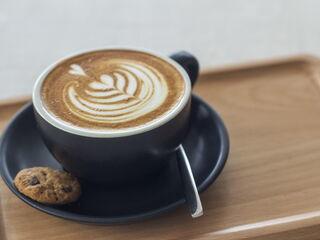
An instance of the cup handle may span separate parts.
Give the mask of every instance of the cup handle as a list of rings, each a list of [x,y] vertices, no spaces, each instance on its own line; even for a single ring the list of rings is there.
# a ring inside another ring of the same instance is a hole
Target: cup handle
[[[194,85],[198,77],[199,71],[199,63],[197,59],[191,54],[185,51],[180,51],[171,55],[170,54],[170,58],[177,62],[180,65],[184,68],[189,76],[192,86]]]
[[[187,203],[189,207],[191,214],[192,217],[195,218],[199,217],[203,215],[203,210],[201,201],[193,175],[191,167],[188,158],[182,145],[180,145],[177,150],[178,162],[180,173],[184,187],[184,191]]]

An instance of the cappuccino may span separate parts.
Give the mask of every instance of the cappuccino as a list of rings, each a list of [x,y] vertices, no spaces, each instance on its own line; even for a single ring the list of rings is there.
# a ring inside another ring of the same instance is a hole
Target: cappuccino
[[[60,63],[51,70],[43,81],[40,92],[41,96],[41,100],[44,106],[50,114],[66,123],[85,129],[126,129],[145,125],[165,116],[179,104],[186,90],[186,83],[182,75],[172,64],[156,56],[144,52],[129,50],[102,50],[88,53],[69,58]]]

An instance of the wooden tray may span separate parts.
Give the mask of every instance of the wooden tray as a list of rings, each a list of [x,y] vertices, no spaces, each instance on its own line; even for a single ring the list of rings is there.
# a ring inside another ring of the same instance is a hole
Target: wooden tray
[[[0,183],[1,198],[0,209],[0,239],[102,239],[239,239],[247,237],[254,239],[302,239],[317,239],[320,233],[320,107],[318,59],[308,56],[297,57],[204,71],[194,91],[211,104],[222,116],[230,133],[231,145],[231,153],[225,170],[215,183],[206,192],[201,195],[206,215],[198,219],[192,219],[184,207],[158,218],[135,224],[116,226],[96,226],[80,224],[50,216],[34,209],[25,204],[11,193],[4,184]],[[0,110],[0,124],[2,128],[12,115],[26,100],[1,103]]]

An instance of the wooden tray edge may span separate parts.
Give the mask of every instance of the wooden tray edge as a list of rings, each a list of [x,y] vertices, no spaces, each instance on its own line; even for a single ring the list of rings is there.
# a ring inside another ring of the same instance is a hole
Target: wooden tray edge
[[[262,68],[279,65],[282,65],[290,63],[303,63],[312,64],[312,65],[319,62],[320,60],[319,58],[313,55],[305,54],[301,54],[299,55],[289,56],[273,58],[263,60],[259,60],[244,62],[245,63],[232,64],[215,67],[209,67],[202,70],[200,76],[203,77],[214,74],[222,74],[232,72],[243,71],[258,68]]]
[[[0,108],[3,107],[14,105],[21,105],[26,103],[31,100],[31,96],[27,96],[28,95],[24,96],[20,96],[6,99],[0,101]]]
[[[5,240],[7,239],[6,234],[5,226],[4,225],[4,217],[1,210],[2,208],[1,194],[1,190],[0,193],[0,238],[1,240]],[[2,181],[2,179],[0,176],[0,181]]]

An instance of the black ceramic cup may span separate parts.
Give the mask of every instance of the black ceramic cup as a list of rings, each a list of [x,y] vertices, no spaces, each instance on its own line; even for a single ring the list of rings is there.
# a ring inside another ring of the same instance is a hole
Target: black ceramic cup
[[[172,55],[170,58],[148,51],[138,49],[118,48],[111,49],[122,49],[146,52],[156,56],[164,60],[176,68],[184,78],[186,89],[179,104],[168,114],[161,118],[153,124],[119,132],[110,132],[103,130],[80,129],[69,124],[64,123],[48,112],[44,106],[41,99],[41,86],[43,81],[51,70],[60,62],[70,57],[85,53],[85,51],[60,60],[47,68],[38,78],[34,87],[33,94],[33,106],[39,131],[48,149],[52,153],[56,160],[60,162],[64,169],[78,177],[89,181],[99,183],[116,184],[135,181],[143,178],[158,171],[167,164],[168,159],[166,155],[171,153],[176,150],[183,140],[188,131],[191,99],[191,88],[197,78],[199,69],[198,61],[191,54],[182,51]]]

